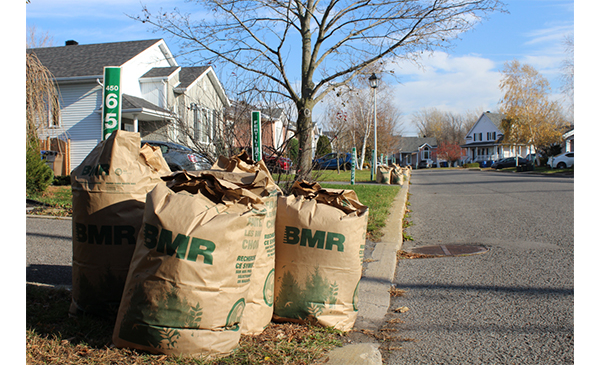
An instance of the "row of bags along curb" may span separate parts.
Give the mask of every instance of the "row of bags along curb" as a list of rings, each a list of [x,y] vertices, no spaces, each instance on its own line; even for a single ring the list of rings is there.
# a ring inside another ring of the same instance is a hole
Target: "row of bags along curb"
[[[221,157],[208,171],[170,171],[159,148],[141,144],[140,133],[117,131],[98,145],[71,174],[73,201],[73,275],[72,298],[69,314],[73,316],[90,315],[116,318],[112,340],[115,346],[138,349],[152,353],[197,356],[225,356],[237,347],[241,334],[258,335],[272,321],[279,322],[316,323],[345,331],[351,330],[357,317],[358,284],[360,280],[369,208],[360,203],[354,190],[322,189],[318,183],[295,182],[289,196],[284,196],[262,161],[253,162],[245,152],[231,158]]]

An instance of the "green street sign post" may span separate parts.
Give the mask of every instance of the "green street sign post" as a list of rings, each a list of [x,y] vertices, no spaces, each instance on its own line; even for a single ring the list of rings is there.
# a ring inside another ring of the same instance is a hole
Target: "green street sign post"
[[[121,86],[120,88],[121,71],[120,67],[105,66],[104,69],[103,96],[102,121],[102,139],[105,140],[115,131],[120,129],[121,119]]]
[[[371,182],[372,180],[373,182],[376,169],[376,164],[377,162],[375,152],[376,154],[375,150],[372,151],[372,155],[371,162],[372,160],[371,169]]]
[[[253,111],[251,119],[252,119],[251,123],[252,141],[252,156],[254,161],[257,162],[262,159],[262,151],[261,128],[261,113],[258,111]]]
[[[351,185],[355,185],[355,177],[356,161],[357,157],[356,156],[356,147],[353,147],[352,150],[351,172]]]

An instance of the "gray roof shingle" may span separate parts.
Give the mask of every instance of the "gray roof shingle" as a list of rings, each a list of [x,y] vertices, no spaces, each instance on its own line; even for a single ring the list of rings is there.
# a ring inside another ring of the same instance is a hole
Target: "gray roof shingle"
[[[419,147],[426,143],[433,147],[437,147],[437,142],[436,138],[432,137],[405,137],[401,136],[397,138],[396,149],[403,153],[417,152]]]
[[[170,67],[155,67],[151,69],[143,75],[142,74],[141,78],[165,77],[169,76],[172,74],[180,68],[180,66],[172,66]]]
[[[179,74],[179,78],[180,84],[176,87],[186,89],[201,75],[210,67],[208,66],[200,66],[198,67],[182,67]]]
[[[27,53],[34,52],[43,65],[48,68],[55,78],[91,76],[98,76],[103,75],[103,70],[105,66],[120,66],[138,54],[161,40],[162,39],[152,39],[150,40],[130,41],[95,44],[37,48],[27,49]]]

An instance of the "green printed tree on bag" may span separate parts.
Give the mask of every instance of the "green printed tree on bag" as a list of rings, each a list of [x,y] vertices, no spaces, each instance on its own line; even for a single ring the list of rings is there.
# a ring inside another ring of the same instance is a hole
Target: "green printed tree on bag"
[[[122,321],[119,334],[119,338],[138,344],[155,348],[174,348],[180,335],[178,328],[198,328],[202,317],[202,309],[199,302],[194,306],[184,298],[176,287],[163,291],[162,295],[150,297],[144,288],[142,283],[135,286],[128,309]]]
[[[275,303],[275,312],[280,316],[286,318],[306,319],[310,316],[319,317],[323,312],[327,305],[336,304],[339,287],[337,282],[331,283],[319,273],[319,268],[316,267],[314,273],[308,277],[304,289],[301,289],[289,271],[285,272],[282,278],[282,282],[281,289]]]

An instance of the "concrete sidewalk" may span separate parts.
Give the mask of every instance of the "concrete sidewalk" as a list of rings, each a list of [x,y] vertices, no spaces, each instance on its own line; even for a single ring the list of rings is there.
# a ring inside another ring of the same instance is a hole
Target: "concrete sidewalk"
[[[390,295],[389,291],[394,277],[397,262],[395,253],[402,248],[402,221],[405,214],[409,187],[410,177],[404,183],[393,204],[388,217],[381,241],[375,244],[369,262],[365,262],[365,270],[359,286],[358,317],[354,327],[354,331],[369,330],[375,331],[382,326],[390,304]],[[380,344],[369,342],[347,345],[333,350],[328,354],[329,360],[326,364],[343,365],[375,365],[382,364],[382,358],[378,349]]]

